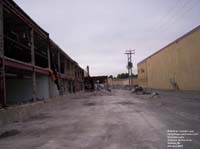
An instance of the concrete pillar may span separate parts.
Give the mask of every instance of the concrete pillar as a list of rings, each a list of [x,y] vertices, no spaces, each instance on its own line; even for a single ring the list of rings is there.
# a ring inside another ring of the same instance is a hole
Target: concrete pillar
[[[50,48],[50,40],[48,37],[48,52],[47,50],[48,54],[48,67],[50,71],[51,69],[51,63],[50,50],[51,46]],[[49,76],[48,79],[48,84],[49,88],[48,86],[49,94],[49,98],[53,97],[52,96],[51,91],[51,76]]]
[[[61,69],[60,65],[61,67],[60,62],[60,52],[58,50],[58,56],[57,54],[58,58],[58,71],[60,74],[61,70],[60,67]]]
[[[61,62],[60,58],[61,56],[60,55],[60,51],[58,51],[58,56],[57,54],[58,58],[58,72],[61,73]],[[61,82],[62,84],[61,78],[58,78],[59,90],[59,95],[62,95],[62,85]],[[60,75],[59,74],[59,76],[60,76]]]
[[[72,75],[72,71],[71,62],[69,60],[69,71],[70,77]]]
[[[3,17],[3,8],[2,1],[0,1],[0,56],[1,60],[0,71],[0,104],[2,107],[6,106],[6,92],[5,77],[5,70],[4,55],[4,37],[3,20],[4,22]]]
[[[34,49],[35,51],[34,46],[34,31],[35,30],[31,29],[31,62],[34,67],[35,65],[35,54]],[[36,74],[35,69],[33,66],[32,80],[32,84],[33,92],[32,93],[33,101],[36,101]]]
[[[51,64],[50,51],[50,39],[48,37],[48,47],[47,51],[48,61],[48,68],[50,69],[51,68]]]
[[[73,84],[71,79],[70,82],[70,93],[73,93]]]

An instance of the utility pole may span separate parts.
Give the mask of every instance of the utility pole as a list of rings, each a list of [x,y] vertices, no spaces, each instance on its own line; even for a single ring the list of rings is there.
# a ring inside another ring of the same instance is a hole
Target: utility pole
[[[132,54],[135,54],[135,50],[126,50],[125,53],[127,55],[128,61],[127,67],[128,71],[129,79],[129,88],[131,88],[132,84],[132,73],[133,75],[132,70],[133,66],[132,61]]]

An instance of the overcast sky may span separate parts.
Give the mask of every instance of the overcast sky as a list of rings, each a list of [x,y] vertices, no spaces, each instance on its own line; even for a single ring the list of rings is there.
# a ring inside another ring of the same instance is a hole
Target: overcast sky
[[[136,72],[137,67],[137,63],[156,51],[163,47],[180,36],[184,34],[200,24],[200,0],[55,0],[15,0],[16,3],[35,21],[46,31],[50,34],[50,38],[54,40],[62,49],[76,61],[78,62],[81,67],[85,69],[88,64],[90,68],[91,75],[115,75],[123,72],[127,72],[126,68],[127,58],[125,54],[124,55],[125,50],[135,49],[135,55],[133,56],[134,72]]]

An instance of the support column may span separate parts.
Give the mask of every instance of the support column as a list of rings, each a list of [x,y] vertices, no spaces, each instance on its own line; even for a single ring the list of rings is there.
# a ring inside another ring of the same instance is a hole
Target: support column
[[[58,70],[59,74],[61,69],[59,68],[61,68],[60,65],[61,67],[60,62],[60,52],[58,50],[58,56],[57,54],[58,58]]]
[[[61,65],[60,61],[61,63],[60,58],[60,51],[58,51],[58,56],[57,54],[58,58],[58,70],[59,74],[61,71]],[[59,93],[60,96],[61,94],[61,87],[62,89],[61,84],[61,80],[58,76],[58,81],[59,89],[58,87]],[[60,76],[60,74],[58,75]]]
[[[35,65],[35,54],[34,49],[35,51],[34,46],[34,31],[35,30],[31,29],[31,62],[34,67]],[[33,89],[32,93],[33,101],[36,101],[36,74],[35,69],[33,66],[32,80],[32,89]]]
[[[69,63],[69,72],[71,78],[72,72],[72,68],[70,60]]]
[[[4,36],[3,21],[4,21],[3,18],[3,5],[1,0],[0,3],[0,57],[1,61],[0,68],[0,108],[1,106],[4,107],[6,106],[6,92],[5,77],[5,71],[4,56]]]
[[[50,40],[48,36],[48,47],[47,51],[48,57],[48,67],[50,71],[51,69],[51,59],[50,54],[51,50],[50,52],[51,45],[50,47]],[[53,97],[52,96],[51,91],[51,74],[49,74],[48,80],[48,84],[49,88],[48,86],[49,94],[49,98]]]
[[[48,61],[48,68],[51,69],[51,64],[50,51],[50,39],[48,37],[48,47],[47,51]]]

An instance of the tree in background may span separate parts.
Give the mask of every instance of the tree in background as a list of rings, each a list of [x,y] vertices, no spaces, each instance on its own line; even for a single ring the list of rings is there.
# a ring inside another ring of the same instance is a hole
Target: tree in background
[[[119,79],[125,79],[129,78],[129,74],[127,73],[120,73],[122,74],[118,74],[117,77]],[[137,78],[137,75],[133,74],[132,76],[133,78]]]
[[[117,77],[119,79],[125,79],[129,77],[128,73],[120,73],[122,74],[118,74]]]
[[[108,77],[113,79],[113,75],[111,75]]]

